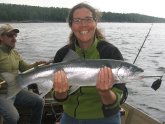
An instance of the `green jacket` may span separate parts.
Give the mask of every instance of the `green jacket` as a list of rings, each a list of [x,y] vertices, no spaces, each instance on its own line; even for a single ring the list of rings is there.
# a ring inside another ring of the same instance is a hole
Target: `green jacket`
[[[77,92],[72,95],[69,96],[65,101],[61,102],[63,105],[64,112],[73,117],[77,119],[92,119],[108,117],[113,115],[118,112],[119,112],[120,105],[120,101],[122,96],[123,90],[124,89],[120,87],[124,87],[123,85],[121,86],[114,86],[112,90],[113,90],[117,97],[117,99],[115,103],[111,105],[103,105],[101,101],[100,96],[97,91],[95,87],[81,87]],[[98,43],[98,41],[95,41],[93,45],[89,49],[85,50],[80,49],[77,45],[67,45],[62,48],[58,51],[57,52],[54,59],[54,62],[61,62],[64,57],[68,50],[68,49],[72,49],[78,53],[79,55],[80,56],[85,59],[101,59],[105,58],[105,59],[109,58],[114,59],[123,59],[121,54],[119,50],[114,46],[113,45],[106,42],[102,41]],[[109,55],[110,56],[106,57],[108,53]],[[109,53],[106,52],[108,51]],[[55,99],[58,101],[56,98]]]
[[[3,72],[8,72],[12,73],[17,74],[20,72],[18,71],[22,72],[27,70],[35,66],[37,66],[37,64],[36,63],[32,64],[31,65],[26,63],[21,57],[18,52],[14,49],[10,49],[6,46],[4,45],[0,45],[0,70],[1,74]]]

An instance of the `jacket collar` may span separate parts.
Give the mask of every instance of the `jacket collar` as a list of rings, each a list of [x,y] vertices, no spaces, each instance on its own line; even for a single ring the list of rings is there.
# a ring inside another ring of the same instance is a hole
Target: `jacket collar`
[[[89,48],[85,49],[80,48],[77,43],[73,44],[75,45],[75,51],[81,56],[86,55],[91,55],[89,54],[93,53],[93,50],[94,52],[97,48],[97,45],[99,41],[96,37],[93,43]],[[84,55],[82,55],[82,54],[83,54]]]

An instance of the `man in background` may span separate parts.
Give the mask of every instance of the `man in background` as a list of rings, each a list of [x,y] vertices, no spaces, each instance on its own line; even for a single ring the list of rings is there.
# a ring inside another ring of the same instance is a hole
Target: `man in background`
[[[41,98],[36,94],[23,89],[11,97],[10,99],[6,98],[4,94],[0,94],[0,115],[3,116],[5,123],[10,124],[17,124],[17,123],[19,119],[19,114],[15,106],[25,107],[28,108],[32,109],[31,124],[41,124],[42,115],[43,111],[44,104],[44,100]],[[42,61],[36,62],[33,64],[29,64],[24,61],[16,50],[14,49],[16,44],[16,38],[19,32],[19,30],[14,28],[10,25],[9,24],[5,24],[1,26],[0,27],[0,74],[6,72],[16,75],[20,72],[26,71],[27,70],[40,64],[44,64],[47,62]],[[15,84],[8,83],[7,81],[7,92],[10,93],[14,93],[14,89],[13,92],[11,87]],[[0,80],[4,79],[1,76],[0,75]]]

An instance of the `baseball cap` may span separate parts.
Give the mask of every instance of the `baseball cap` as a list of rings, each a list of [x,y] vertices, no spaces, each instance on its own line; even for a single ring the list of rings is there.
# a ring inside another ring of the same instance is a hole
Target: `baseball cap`
[[[15,33],[19,33],[19,30],[14,28],[9,24],[5,24],[1,26],[0,29],[0,35],[6,33],[10,33],[8,32],[14,31]]]

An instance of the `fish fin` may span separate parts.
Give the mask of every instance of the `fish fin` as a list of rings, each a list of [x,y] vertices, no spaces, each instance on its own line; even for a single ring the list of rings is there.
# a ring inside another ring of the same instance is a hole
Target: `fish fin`
[[[66,55],[65,56],[63,60],[65,62],[79,59],[83,59],[81,58],[80,57],[75,51],[74,51],[70,49]]]
[[[41,83],[41,82],[36,83],[37,87],[38,87],[39,95],[41,98],[43,97],[52,90],[53,86],[53,82],[50,80],[45,80],[45,81]]]
[[[6,96],[8,99],[14,96],[19,92],[21,91],[19,90],[23,89],[17,84],[16,79],[17,74],[15,74],[7,72],[2,72],[4,73],[0,73],[1,79],[2,77],[4,81],[5,80],[7,84],[7,96]]]

